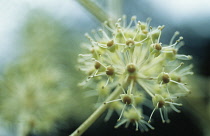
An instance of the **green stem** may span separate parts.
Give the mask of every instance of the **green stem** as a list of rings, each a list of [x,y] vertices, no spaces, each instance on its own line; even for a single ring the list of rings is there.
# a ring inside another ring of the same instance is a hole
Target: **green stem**
[[[26,114],[21,114],[20,118],[19,116],[20,121],[18,125],[18,130],[17,134],[18,132],[17,136],[29,136],[30,133],[32,128],[31,124],[28,122],[30,122],[29,118],[28,120]]]
[[[84,122],[70,135],[68,136],[79,136],[83,134],[96,120],[97,119],[100,117],[103,112],[105,112],[105,111],[108,107],[109,104],[105,104],[105,103],[101,105],[94,113],[90,115],[88,119]],[[117,98],[120,94],[122,90],[121,89],[120,87],[117,87],[111,95],[107,98],[106,102],[109,101],[110,101]]]
[[[84,7],[92,14],[100,21],[103,22],[107,20],[108,20],[108,14],[107,16],[106,12],[103,11],[101,7],[100,7],[96,4],[95,3],[90,1],[91,0],[76,0]]]
[[[116,20],[120,17],[122,16],[122,2],[124,1],[120,0],[107,0],[107,6],[109,17],[110,17]]]

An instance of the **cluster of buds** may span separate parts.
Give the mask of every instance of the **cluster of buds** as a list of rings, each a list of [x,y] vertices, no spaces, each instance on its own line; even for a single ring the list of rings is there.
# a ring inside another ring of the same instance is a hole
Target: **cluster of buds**
[[[133,16],[127,25],[126,16],[121,17],[123,18],[118,19],[116,23],[109,21],[104,22],[103,28],[98,31],[92,30],[93,36],[92,38],[88,33],[86,36],[89,40],[91,44],[85,44],[88,54],[79,54],[79,62],[80,64],[79,69],[86,73],[87,77],[84,81],[80,83],[83,87],[92,89],[86,94],[93,95],[98,95],[102,103],[116,88],[121,88],[121,94],[115,99],[111,101],[105,101],[104,104],[109,104],[109,108],[105,120],[108,120],[113,112],[116,111],[119,115],[118,123],[115,125],[116,128],[124,124],[127,128],[130,123],[136,125],[136,130],[147,131],[151,129],[155,128],[149,124],[151,122],[153,114],[156,110],[159,110],[162,122],[169,122],[168,112],[172,110],[179,112],[181,111],[176,107],[183,105],[177,102],[179,98],[190,93],[189,86],[186,84],[187,80],[187,76],[193,74],[191,71],[192,65],[185,66],[183,61],[190,60],[192,57],[188,55],[178,54],[179,47],[183,46],[182,37],[180,37],[175,40],[179,32],[174,33],[169,44],[162,44],[160,41],[162,31],[165,26],[159,26],[155,28],[151,27],[150,24],[151,18],[144,22],[137,21],[135,16]],[[151,115],[149,116],[145,115],[142,106],[148,106],[151,110]]]

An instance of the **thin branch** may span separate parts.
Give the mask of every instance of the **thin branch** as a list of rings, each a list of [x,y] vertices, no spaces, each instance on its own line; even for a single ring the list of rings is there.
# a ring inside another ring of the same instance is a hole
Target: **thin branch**
[[[122,15],[122,7],[123,1],[121,0],[106,0],[107,4],[107,6],[109,17],[110,17],[116,20]]]
[[[76,0],[85,8],[93,15],[100,21],[103,22],[107,20],[108,20],[108,14],[107,16],[106,12],[103,11],[101,7],[100,7],[96,4],[93,2],[89,0]]]
[[[100,117],[102,113],[104,113],[106,109],[107,109],[109,104],[103,103],[94,113],[90,115],[88,119],[82,124],[70,135],[68,136],[79,136],[83,134],[96,120]],[[119,87],[118,86],[110,96],[109,96],[105,102],[110,101],[117,98],[120,94],[122,91],[123,90]]]

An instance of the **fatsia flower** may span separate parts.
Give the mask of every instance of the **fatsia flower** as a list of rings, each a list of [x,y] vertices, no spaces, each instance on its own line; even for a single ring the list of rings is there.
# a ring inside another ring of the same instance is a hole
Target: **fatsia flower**
[[[84,35],[89,39],[90,44],[84,44],[84,46],[87,50],[87,54],[79,54],[79,65],[80,70],[87,74],[87,78],[79,85],[86,87],[103,81],[105,85],[102,85],[101,89],[110,88],[109,95],[119,84],[122,91],[122,93],[114,100],[103,103],[105,104],[119,102],[123,104],[121,112],[117,112],[120,114],[119,121],[121,118],[127,117],[127,110],[132,108],[132,116],[134,111],[139,114],[134,115],[139,117],[136,118],[135,124],[141,123],[137,128],[140,126],[144,130],[148,128],[154,128],[148,124],[143,123],[144,112],[141,105],[148,105],[148,100],[154,106],[149,106],[153,110],[149,120],[150,123],[152,115],[156,109],[160,109],[160,114],[163,122],[169,122],[168,115],[170,108],[178,112],[179,111],[174,105],[182,106],[176,102],[179,97],[187,95],[190,91],[187,85],[187,76],[193,74],[191,71],[192,66],[185,66],[183,61],[187,61],[193,58],[189,55],[179,54],[180,47],[183,46],[183,37],[176,38],[179,32],[174,33],[169,44],[165,44],[161,43],[161,35],[165,26],[151,27],[150,24],[151,19],[149,19],[145,22],[138,21],[134,15],[128,24],[127,24],[125,15],[123,18],[118,19],[116,23],[109,21],[104,22],[103,28],[98,31],[93,30],[93,37],[88,34]],[[147,102],[143,101],[139,103],[134,102],[136,98],[140,98],[147,101]],[[117,127],[129,121],[128,119],[121,122]],[[130,111],[128,115],[131,115]],[[137,94],[141,93],[141,95]]]

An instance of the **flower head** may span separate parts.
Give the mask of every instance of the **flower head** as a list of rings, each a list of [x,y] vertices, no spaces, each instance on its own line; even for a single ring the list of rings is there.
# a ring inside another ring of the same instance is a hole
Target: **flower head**
[[[175,32],[169,44],[165,44],[161,43],[161,35],[165,26],[151,27],[150,24],[151,18],[144,22],[137,21],[135,16],[133,16],[128,24],[128,26],[125,17],[118,19],[116,23],[106,21],[103,25],[103,29],[101,29],[97,32],[93,30],[93,37],[86,33],[86,36],[90,42],[86,47],[88,54],[79,54],[80,70],[86,73],[88,77],[85,80],[81,85],[85,86],[88,84],[104,81],[103,87],[112,86],[111,90],[115,89],[120,84],[122,92],[114,101],[105,102],[105,104],[118,101],[125,105],[132,106],[127,108],[132,109],[132,115],[138,114],[138,120],[136,117],[135,122],[139,122],[144,115],[141,106],[144,105],[144,100],[148,100],[148,98],[155,108],[152,113],[149,120],[149,122],[155,109],[160,109],[161,117],[164,122],[169,120],[167,114],[168,110],[164,110],[164,116],[163,118],[162,108],[169,107],[177,111],[179,111],[173,105],[181,105],[174,102],[180,97],[189,93],[190,91],[186,85],[186,81],[181,79],[187,79],[187,75],[192,74],[191,70],[192,66],[184,67],[184,63],[179,61],[181,60],[185,61],[191,59],[192,57],[188,55],[179,54],[178,52],[180,47],[183,46],[182,37],[179,37],[176,41],[175,39],[179,32]],[[127,116],[127,110],[123,113],[125,106],[124,106],[119,119],[121,119],[121,116],[129,118],[130,116]],[[120,125],[130,121],[127,119],[120,123]],[[138,103],[136,101],[138,96],[142,101]],[[139,125],[145,129],[145,122],[144,125]],[[141,114],[139,113],[139,109],[141,109]],[[146,126],[151,128],[147,123]],[[130,111],[128,115],[131,115],[131,111]]]

